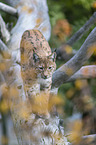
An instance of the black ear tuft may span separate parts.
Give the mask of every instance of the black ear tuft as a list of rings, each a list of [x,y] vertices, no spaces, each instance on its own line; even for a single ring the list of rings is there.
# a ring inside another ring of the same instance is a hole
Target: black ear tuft
[[[56,48],[55,47],[52,51],[52,52],[56,52]]]
[[[55,62],[56,58],[56,52],[54,52],[48,57],[51,59]]]
[[[39,56],[35,53],[33,51],[33,58],[34,62],[37,62],[39,60]]]

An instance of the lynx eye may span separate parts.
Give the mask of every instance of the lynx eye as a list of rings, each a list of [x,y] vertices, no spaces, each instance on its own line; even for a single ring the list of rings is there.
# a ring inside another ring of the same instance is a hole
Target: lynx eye
[[[52,69],[52,67],[49,67],[49,69]]]
[[[41,70],[43,70],[43,67],[41,66],[38,68]]]

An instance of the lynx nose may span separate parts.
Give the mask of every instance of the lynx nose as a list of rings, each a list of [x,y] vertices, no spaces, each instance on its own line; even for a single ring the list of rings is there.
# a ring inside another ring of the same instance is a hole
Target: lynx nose
[[[45,72],[44,70],[43,77],[45,79],[49,78],[48,77],[48,74],[47,69]]]
[[[43,75],[45,76],[42,78],[47,79],[47,75]]]

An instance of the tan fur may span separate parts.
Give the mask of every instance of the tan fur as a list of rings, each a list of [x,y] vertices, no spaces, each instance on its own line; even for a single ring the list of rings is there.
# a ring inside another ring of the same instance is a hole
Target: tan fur
[[[49,94],[51,87],[52,79],[52,75],[54,71],[56,68],[56,66],[54,58],[54,52],[52,55],[51,49],[48,43],[44,37],[41,33],[40,31],[36,30],[29,30],[25,31],[22,37],[20,46],[21,56],[21,74],[23,81],[26,97],[33,99],[32,98],[36,97],[39,93],[40,96],[40,92],[44,92],[44,94]]]

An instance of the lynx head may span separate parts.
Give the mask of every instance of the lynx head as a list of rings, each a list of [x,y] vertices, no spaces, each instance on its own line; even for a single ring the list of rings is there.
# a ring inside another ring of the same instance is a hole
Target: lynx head
[[[36,70],[37,74],[37,77],[44,79],[48,79],[48,78],[52,77],[52,75],[54,71],[56,68],[56,62],[55,64],[56,55],[54,51],[51,55],[43,57],[38,56],[36,53],[33,53],[34,66]]]

